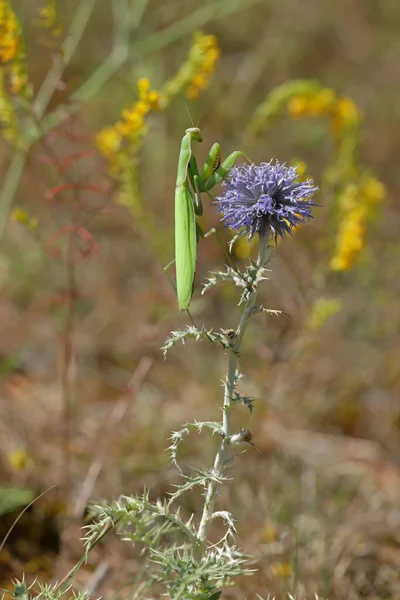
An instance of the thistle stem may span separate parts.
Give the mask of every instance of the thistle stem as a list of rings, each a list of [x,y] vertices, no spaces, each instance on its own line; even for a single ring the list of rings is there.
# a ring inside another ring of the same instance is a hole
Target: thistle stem
[[[224,387],[222,428],[223,432],[221,441],[214,462],[212,473],[215,477],[209,482],[207,490],[201,519],[197,535],[198,545],[196,558],[200,560],[204,552],[204,543],[207,537],[208,529],[213,518],[214,508],[220,485],[218,480],[224,473],[230,439],[232,434],[231,427],[232,399],[234,391],[237,368],[242,339],[248,323],[256,304],[258,288],[255,286],[244,307],[235,335],[235,341],[228,358],[227,374]],[[270,256],[268,244],[268,235],[261,241],[260,245],[257,263],[259,268],[265,265],[268,261]]]

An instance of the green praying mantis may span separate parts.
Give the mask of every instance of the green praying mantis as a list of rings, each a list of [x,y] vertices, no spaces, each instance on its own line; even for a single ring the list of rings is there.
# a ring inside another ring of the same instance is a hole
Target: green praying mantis
[[[192,149],[192,141],[202,142],[201,130],[197,127],[187,128],[181,143],[178,165],[175,192],[175,259],[164,268],[165,274],[175,260],[176,266],[176,291],[180,310],[187,310],[192,298],[196,268],[197,254],[197,245],[200,237],[205,238],[215,232],[214,228],[205,234],[196,220],[196,216],[202,216],[203,208],[200,194],[205,192],[212,198],[209,192],[215,186],[226,178],[237,159],[241,156],[245,161],[250,162],[246,155],[240,151],[233,151],[221,164],[221,156],[220,145],[216,142],[211,148],[200,172]]]

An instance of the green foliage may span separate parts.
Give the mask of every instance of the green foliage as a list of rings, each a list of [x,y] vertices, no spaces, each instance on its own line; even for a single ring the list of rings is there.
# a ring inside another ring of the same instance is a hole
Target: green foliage
[[[0,516],[14,511],[28,504],[32,501],[35,496],[34,491],[29,489],[23,488],[10,488],[0,487]]]

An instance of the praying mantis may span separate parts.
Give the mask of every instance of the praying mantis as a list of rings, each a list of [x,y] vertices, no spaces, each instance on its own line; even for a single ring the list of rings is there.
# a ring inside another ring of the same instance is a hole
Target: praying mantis
[[[233,151],[221,164],[221,155],[220,146],[217,142],[211,147],[201,171],[198,170],[196,159],[192,151],[192,141],[202,142],[201,130],[197,127],[192,127],[187,129],[181,143],[178,165],[175,192],[175,259],[164,268],[165,274],[175,260],[176,266],[176,291],[180,310],[187,310],[192,298],[196,268],[197,254],[197,244],[200,237],[205,238],[215,232],[214,228],[205,234],[196,220],[196,216],[202,216],[203,208],[200,194],[205,192],[212,198],[209,192],[215,186],[226,178],[237,159],[241,156],[245,161],[250,162],[246,155],[240,151]]]

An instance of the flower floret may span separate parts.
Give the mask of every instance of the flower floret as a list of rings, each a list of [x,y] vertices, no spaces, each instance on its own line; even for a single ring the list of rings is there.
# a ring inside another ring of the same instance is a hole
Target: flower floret
[[[288,167],[276,160],[268,163],[254,164],[242,164],[232,168],[227,179],[223,183],[224,190],[216,200],[217,209],[223,214],[222,220],[227,227],[242,234],[247,233],[249,241],[257,232],[262,240],[269,233],[283,237],[299,224],[312,217],[311,210],[315,204],[311,197],[317,189],[311,179],[304,181],[298,181],[299,175],[296,167]]]

